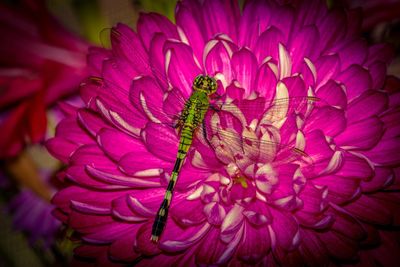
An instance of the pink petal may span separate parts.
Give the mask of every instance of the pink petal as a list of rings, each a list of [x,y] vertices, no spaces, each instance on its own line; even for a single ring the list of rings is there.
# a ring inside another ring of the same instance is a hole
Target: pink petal
[[[325,18],[326,16],[327,10],[325,4],[317,1],[316,2],[310,1],[303,1],[305,2],[300,2],[298,5],[298,10],[299,10],[297,15],[296,22],[294,25],[296,27],[301,27],[307,25],[314,25],[315,23],[317,18]]]
[[[327,166],[334,153],[327,142],[323,133],[319,130],[315,130],[306,134],[306,147],[305,152],[313,162],[314,170],[315,173],[319,173],[319,172],[324,170]]]
[[[271,90],[271,88],[276,88],[277,84],[277,78],[275,74],[267,62],[266,62],[259,67],[256,78],[254,82],[254,88],[256,92],[261,93],[259,94],[267,99],[265,100],[270,100],[274,99],[276,90]]]
[[[210,223],[212,225],[221,225],[221,224],[224,219],[226,215],[226,212],[223,206],[216,202],[212,202],[210,203],[209,203],[204,206],[203,212],[207,218],[209,224]]]
[[[320,42],[319,46],[320,46],[322,51],[328,51],[339,41],[344,37],[345,33],[346,25],[345,26],[346,19],[343,11],[336,10],[330,10],[326,16],[322,17],[322,20],[317,24],[320,34]]]
[[[375,175],[374,176],[371,180],[367,181],[362,181],[361,183],[361,187],[362,191],[367,193],[374,192],[375,192],[384,188],[390,185],[394,182],[395,178],[395,174],[394,173],[391,169],[387,168],[380,167],[374,166],[374,171]]]
[[[77,144],[60,137],[54,137],[56,138],[49,139],[46,143],[46,147],[50,154],[56,158],[64,163],[67,163],[71,154],[78,148]]]
[[[344,203],[349,202],[360,196],[361,191],[359,187],[360,180],[354,179],[350,177],[343,177],[333,175],[320,177],[314,180],[313,183],[318,186],[326,186],[328,194],[327,198],[329,201],[340,205]]]
[[[383,111],[387,109],[388,105],[388,97],[385,93],[371,90],[368,90],[358,97],[351,102],[348,107],[347,117],[350,125],[353,122],[358,121],[374,116],[381,114]]]
[[[290,213],[288,213],[274,209],[270,209],[271,215],[273,220],[272,223],[272,228],[275,235],[277,244],[278,245],[287,250],[293,249],[298,246],[300,240],[298,238],[299,225]],[[276,244],[272,243],[272,247],[275,247]]]
[[[170,21],[165,17],[159,14],[155,13],[149,13],[147,14],[141,14],[141,15],[137,24],[137,29],[138,33],[144,44],[145,48],[149,49],[150,43],[152,39],[156,33],[161,32],[165,34],[168,38],[179,39],[178,34],[176,30],[176,26]]]
[[[97,204],[93,205],[86,203],[81,202],[73,200],[71,200],[71,206],[73,209],[82,213],[96,215],[110,215],[111,211],[110,208],[99,207]]]
[[[222,216],[223,221],[221,227],[221,240],[225,242],[226,243],[231,242],[233,238],[234,238],[238,231],[242,226],[243,222],[243,207],[237,204],[235,204],[227,214],[223,214],[223,218]]]
[[[102,181],[109,184],[116,185],[131,187],[147,188],[160,186],[158,181],[152,181],[147,179],[130,177],[115,171],[103,171],[88,165],[86,167],[86,171],[97,180]]]
[[[305,186],[303,191],[299,194],[299,198],[303,201],[303,206],[301,210],[301,211],[309,213],[320,213],[325,210],[327,206],[327,202],[326,197],[327,192],[326,188],[319,188],[311,184],[307,184],[309,185]]]
[[[338,206],[334,205],[332,205],[333,208],[329,210],[333,213],[333,214],[335,218],[334,222],[332,226],[332,230],[337,232],[341,234],[354,240],[362,240],[366,238],[367,234],[367,233],[364,229],[362,224],[355,218],[350,214],[348,213],[343,209]]]
[[[145,151],[145,149],[141,141],[114,129],[103,129],[98,132],[97,139],[99,145],[103,150],[106,154],[116,161],[120,160],[125,154],[132,152],[141,153]]]
[[[84,166],[90,164],[94,165],[100,168],[112,170],[116,168],[114,162],[104,155],[103,151],[95,144],[86,144],[79,147],[70,157],[69,162],[70,166]]]
[[[52,203],[56,205],[59,208],[63,210],[63,212],[70,213],[71,211],[71,201],[76,201],[76,203],[85,203],[90,205],[96,207],[104,209],[110,209],[110,200],[119,196],[124,193],[120,192],[102,192],[101,195],[102,195],[101,199],[97,199],[98,192],[91,191],[84,188],[79,187],[75,186],[71,186],[60,191],[56,194],[52,200]]]
[[[379,61],[383,62],[387,64],[392,60],[393,56],[393,50],[388,46],[390,45],[386,44],[380,43],[382,44],[375,44],[369,47],[368,54],[368,59],[366,64],[367,66],[374,63]]]
[[[85,109],[81,109],[79,110],[78,111],[78,120],[85,129],[94,137],[95,137],[97,133],[100,129],[109,127],[102,119],[99,115],[89,110]]]
[[[370,75],[368,71],[358,65],[352,65],[346,69],[337,76],[336,80],[341,82],[345,85],[348,98],[350,100],[360,95],[366,91],[372,88],[372,80]]]
[[[106,84],[110,89],[110,93],[117,97],[118,99],[126,105],[128,102],[128,94],[131,81],[130,77],[137,75],[125,73],[126,69],[125,69],[117,63],[117,59],[108,59],[103,61],[102,70],[102,77],[105,77],[104,80]],[[133,63],[128,63],[131,64]]]
[[[193,14],[187,6],[186,7],[187,3],[183,2],[179,2],[177,3],[175,19],[176,17],[176,25],[181,29],[182,29],[185,35],[188,40],[190,45],[193,49],[194,54],[197,60],[201,62],[205,40],[205,36],[203,36],[203,30]]]
[[[94,189],[101,189],[106,190],[119,189],[126,188],[126,186],[109,184],[99,181],[95,179],[91,176],[87,174],[83,166],[71,166],[66,170],[65,174],[68,179],[82,186],[85,186]]]
[[[400,159],[400,153],[397,152],[400,151],[400,138],[396,137],[390,138],[391,137],[387,138],[389,139],[383,138],[372,150],[368,151],[362,153],[367,156],[372,162],[384,165],[393,165],[398,164],[398,163]]]
[[[264,59],[269,56],[273,59],[278,60],[279,56],[279,43],[284,43],[284,34],[278,29],[274,26],[270,26],[267,30],[263,32],[257,40],[256,46],[255,47],[254,54],[256,55],[258,62],[263,62]]]
[[[146,76],[138,78],[132,82],[129,94],[129,98],[135,109],[136,113],[140,113],[149,120],[153,121],[158,120],[166,123],[170,119],[162,112],[161,108],[163,104],[164,89],[159,87],[155,80],[153,78]],[[136,117],[141,117],[140,115],[136,115]]]
[[[295,15],[295,9],[288,5],[286,6],[281,6],[277,5],[274,11],[275,12],[271,12],[270,25],[273,25],[283,33],[285,38],[283,44],[287,45],[286,44],[291,34],[291,30],[293,26]],[[287,19],[282,19],[284,17]]]
[[[341,64],[342,69],[344,69],[348,68],[351,64],[363,65],[367,57],[367,42],[364,40],[357,39],[349,42],[337,48],[337,51],[339,55],[342,66]]]
[[[343,147],[347,147],[357,149],[369,149],[376,145],[382,137],[383,133],[383,129],[384,125],[380,120],[375,117],[370,117],[372,118],[365,119],[352,124],[347,127],[345,131],[338,135],[335,139],[336,144]]]
[[[79,126],[75,117],[68,117],[64,119],[57,125],[56,132],[56,136],[61,136],[71,142],[73,142],[77,144],[89,144],[93,143],[94,140],[89,137],[83,129]]]
[[[138,135],[140,130],[146,122],[146,120],[142,114],[138,112],[132,107],[127,107],[123,105],[120,101],[111,96],[103,95],[105,96],[98,97],[95,101],[97,108],[100,112],[104,119],[117,128],[131,135],[136,136]]]
[[[161,253],[156,243],[150,241],[152,225],[153,221],[149,221],[149,222],[142,225],[141,226],[137,233],[136,238],[135,246],[134,247],[136,252],[147,256],[153,256]]]
[[[193,210],[199,210],[203,209],[203,205],[200,200],[192,200],[190,201],[185,201],[175,202],[172,206],[170,210],[171,217],[179,224],[183,226],[189,226],[203,223],[206,219],[206,218],[203,212],[193,212]]]
[[[245,95],[249,95],[252,90],[254,90],[253,83],[254,85],[254,77],[256,77],[257,69],[257,61],[253,54],[249,50],[245,49],[241,49],[233,54],[231,61],[234,76],[240,84],[245,90]]]
[[[259,202],[256,201],[251,203],[247,206],[245,211],[243,211],[243,214],[248,222],[256,228],[261,226],[265,226],[265,225],[270,223],[272,219],[271,215],[269,211],[266,206]]]
[[[380,203],[373,198],[365,195],[362,195],[358,200],[349,204],[344,207],[344,209],[354,215],[361,220],[372,224],[387,225],[391,223],[392,219],[392,215],[389,209],[382,204],[384,203]]]
[[[193,164],[193,158],[189,157],[183,166],[176,185],[175,190],[179,192],[187,192],[201,182],[206,180],[210,175],[210,171],[205,169],[196,168]],[[172,166],[169,166],[169,170]]]
[[[196,76],[203,73],[202,71],[195,63],[192,50],[189,46],[182,43],[178,43],[169,41],[165,43],[164,49],[165,53],[170,53],[170,57],[166,58],[167,73],[171,83],[173,86],[179,88],[186,95],[190,95],[193,82]]]
[[[152,153],[159,158],[169,162],[174,162],[176,158],[176,153],[177,155],[179,141],[177,136],[172,130],[172,128],[165,126],[161,124],[152,123],[148,123],[143,131],[142,135],[148,151]],[[159,145],[162,144],[162,146]]]
[[[382,266],[395,266],[397,263],[399,247],[399,245],[397,241],[398,240],[392,233],[388,231],[386,232],[383,231],[380,233],[382,245],[378,248],[372,252],[372,254],[377,264],[379,264]]]
[[[161,159],[156,157],[155,155],[147,151],[143,145],[137,147],[138,150],[127,154],[122,157],[118,164],[123,172],[129,175],[146,177],[157,176],[161,175],[164,172],[163,169],[169,170],[172,166],[172,164]],[[143,149],[145,151],[140,151]],[[146,176],[146,172],[148,173]]]
[[[318,129],[323,131],[326,136],[334,137],[342,132],[346,127],[346,120],[344,111],[330,106],[327,106],[319,108],[318,107],[314,109],[312,114],[308,117],[308,121],[304,129],[305,132],[313,131]]]
[[[328,264],[329,260],[326,256],[327,251],[322,242],[318,239],[314,230],[300,228],[300,232],[302,237],[302,241],[299,247],[299,250],[305,259],[306,262],[312,266],[324,266]]]
[[[204,65],[205,69],[208,74],[214,75],[217,73],[223,73],[228,84],[233,80],[233,75],[231,67],[231,57],[232,52],[228,44],[224,41],[216,41],[212,48],[210,42],[206,48],[209,52],[205,54],[205,60]]]
[[[337,73],[340,71],[340,60],[338,56],[339,55],[334,54],[333,55],[329,55],[320,57],[318,59],[315,63],[315,67],[317,71],[317,87],[319,87],[323,85],[331,79],[336,80]]]
[[[386,78],[387,68],[386,64],[382,62],[377,62],[375,63],[374,63],[370,66],[367,68],[369,69],[372,81],[372,88],[378,90],[382,88],[383,88],[384,84]]]
[[[149,189],[137,191],[128,196],[127,201],[130,208],[137,214],[141,216],[151,218],[155,217],[157,211],[161,204],[165,194],[165,188],[152,188],[154,189]],[[179,202],[182,197],[179,193],[174,195],[174,200]]]
[[[194,226],[187,228],[182,228],[177,225],[171,220],[167,228],[164,233],[160,241],[160,245],[159,247],[163,250],[171,253],[175,253],[187,250],[187,249],[196,244],[203,238],[204,238],[212,227],[208,224],[202,224]]]
[[[198,250],[196,254],[196,264],[205,264],[207,265],[218,264],[222,265],[227,263],[231,258],[236,249],[239,242],[242,236],[243,228],[241,228],[234,237],[232,241],[226,244],[220,240],[219,235],[219,229],[211,229],[207,236],[200,245]],[[213,249],[209,249],[212,243]]]
[[[111,244],[108,251],[111,258],[121,260],[127,262],[133,262],[134,260],[139,258],[140,256],[134,249],[135,238],[138,227],[134,227],[127,235],[122,236],[115,241]]]
[[[268,252],[270,248],[271,242],[268,229],[267,227],[254,227],[250,224],[246,223],[244,229],[243,238],[237,249],[237,257],[243,261],[250,264],[254,264],[261,260]]]
[[[130,67],[134,68],[137,74],[149,74],[148,65],[148,56],[145,50],[139,37],[132,29],[127,26],[123,24],[118,24],[115,28],[112,29],[111,34],[111,40],[113,52],[116,53],[117,58],[119,57],[127,59],[131,62]]]
[[[298,72],[301,64],[304,60],[305,57],[313,61],[319,53],[319,46],[312,45],[319,42],[319,34],[318,30],[314,25],[310,25],[300,29],[301,30],[295,33],[289,46],[289,53],[294,56],[292,60],[293,68],[293,72]]]
[[[119,220],[127,222],[142,222],[148,220],[148,218],[140,215],[134,212],[134,210],[130,207],[129,202],[128,204],[130,197],[128,193],[127,195],[127,192],[123,192],[126,193],[122,195],[118,197],[115,197],[112,201],[112,215],[119,219]],[[135,192],[130,193],[134,195]]]
[[[316,96],[324,101],[321,104],[326,104],[344,109],[348,108],[347,107],[347,97],[344,88],[334,80],[330,79],[322,86],[317,90],[316,95]],[[320,104],[318,101],[317,104]]]
[[[207,32],[206,39],[210,39],[217,34],[222,33],[226,34],[228,36],[233,40],[237,41],[237,34],[236,30],[239,19],[240,14],[238,3],[234,2],[230,2],[218,0],[206,0],[203,4],[201,10],[195,15],[203,15],[203,20],[208,22],[204,23],[206,34]]]
[[[113,221],[113,219],[109,216],[103,216],[87,214],[83,214],[79,212],[73,210],[70,214],[70,219],[69,224],[73,229],[78,231],[82,234],[85,235],[102,231],[106,231],[108,227],[111,230],[118,228],[119,224]],[[106,240],[102,240],[103,242],[101,243],[106,243]],[[102,241],[100,240],[97,240],[99,244]],[[107,240],[107,244],[108,242],[111,240]]]
[[[167,82],[166,71],[166,64],[168,63],[165,56],[164,45],[167,41],[167,37],[163,33],[159,32],[160,33],[156,33],[151,42],[149,50],[149,57],[151,70],[152,74],[159,85],[161,89],[167,89],[169,86]]]
[[[269,3],[265,2],[246,2],[243,9],[243,13],[240,21],[239,28],[239,38],[238,42],[239,46],[243,47],[247,46],[248,47],[253,48],[255,44],[258,39],[260,32],[264,32],[269,25],[269,20],[271,16]]]
[[[327,251],[330,255],[341,260],[349,260],[353,258],[357,255],[358,249],[355,241],[334,231],[327,231],[325,232],[318,233],[318,238],[320,239]]]
[[[88,73],[92,76],[100,76],[101,72],[102,63],[105,59],[110,57],[111,52],[107,50],[102,48],[96,47],[91,47],[88,49],[87,62],[87,63],[90,69],[90,73]]]
[[[319,230],[329,229],[333,223],[335,219],[333,215],[327,215],[323,213],[316,214],[303,211],[304,210],[300,210],[295,214],[296,218],[301,226],[312,229]]]
[[[337,175],[345,177],[350,177],[353,179],[357,179],[368,180],[373,177],[374,173],[374,171],[372,167],[367,160],[362,157],[352,153],[344,152],[343,154],[342,161],[343,159],[342,165],[338,172],[336,172],[336,176]]]

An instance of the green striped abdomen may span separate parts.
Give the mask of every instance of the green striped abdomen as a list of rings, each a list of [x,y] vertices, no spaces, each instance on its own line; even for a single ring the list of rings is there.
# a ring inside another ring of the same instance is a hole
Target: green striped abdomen
[[[182,129],[181,134],[177,157],[171,176],[170,180],[168,184],[164,199],[157,213],[156,218],[153,224],[151,240],[157,242],[165,226],[168,216],[168,212],[171,202],[174,188],[177,181],[178,176],[189,149],[192,143],[194,130],[192,125],[185,125]]]

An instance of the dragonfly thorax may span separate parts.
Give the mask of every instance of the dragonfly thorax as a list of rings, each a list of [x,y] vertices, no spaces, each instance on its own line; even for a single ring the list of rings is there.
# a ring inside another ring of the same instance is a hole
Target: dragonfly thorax
[[[208,95],[211,95],[215,93],[217,89],[217,84],[214,78],[206,75],[198,75],[195,79],[192,87],[194,92],[195,91],[200,91],[204,92]]]

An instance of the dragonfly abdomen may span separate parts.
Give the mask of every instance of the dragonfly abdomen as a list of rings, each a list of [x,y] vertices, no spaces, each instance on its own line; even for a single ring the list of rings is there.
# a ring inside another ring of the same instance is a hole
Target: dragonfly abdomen
[[[180,140],[177,156],[170,180],[167,187],[164,199],[157,213],[156,218],[153,224],[151,240],[157,242],[165,226],[168,216],[168,212],[171,202],[174,188],[182,166],[192,142],[193,134],[193,130],[189,129],[193,127],[183,127]]]

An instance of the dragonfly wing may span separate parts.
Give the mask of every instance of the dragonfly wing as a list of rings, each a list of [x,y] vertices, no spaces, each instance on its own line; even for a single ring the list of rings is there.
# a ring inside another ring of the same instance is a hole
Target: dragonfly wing
[[[147,147],[148,151],[167,162],[173,163],[176,159],[176,154],[178,150],[179,138],[175,130],[165,125],[151,122],[150,121],[142,131],[142,138]]]
[[[155,35],[153,42],[161,42],[160,46],[151,46],[146,50],[137,34],[123,24],[119,24],[111,29],[106,29],[102,31],[100,37],[103,43],[107,48],[112,47],[112,53],[117,55],[111,58],[115,60],[120,60],[117,65],[127,66],[114,75],[102,75],[111,86],[121,86],[128,89],[130,103],[151,121],[157,123],[165,123],[174,126],[179,118],[187,97],[187,92],[188,88],[173,88],[167,79],[164,67],[165,62],[160,62],[165,56],[163,51],[156,50],[166,41],[163,35]],[[125,60],[128,64],[120,62]],[[128,78],[123,76],[128,73]],[[122,81],[118,80],[122,75]],[[129,81],[129,85],[123,84]],[[154,55],[149,58],[149,54]]]
[[[152,78],[147,76],[148,77],[139,77],[133,80],[131,86],[129,98],[134,107],[141,111],[149,120],[155,123],[165,123],[172,124],[174,120],[177,120],[176,116],[179,116],[179,109],[182,105],[179,101],[175,101],[174,105],[178,107],[174,110],[168,109],[167,112],[163,110],[164,104],[164,100],[174,98],[173,93],[162,90],[158,85]],[[175,112],[177,113],[167,113],[168,112]]]
[[[299,122],[300,118],[304,117],[310,105],[317,100],[308,96],[278,99],[270,101],[260,98],[253,100],[235,100],[228,104],[217,105],[207,114],[204,128],[209,139],[213,140],[212,145],[216,151],[221,152],[221,146],[225,148],[227,143],[230,151],[238,151],[250,158],[265,162],[271,161],[280,155],[285,155],[287,161],[302,157],[308,158],[304,150],[305,146],[304,137],[301,131],[302,126]]]

